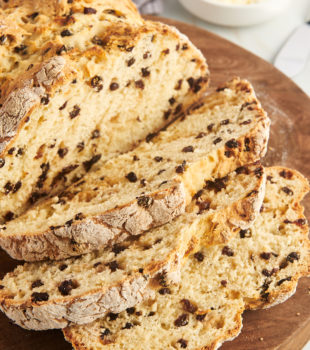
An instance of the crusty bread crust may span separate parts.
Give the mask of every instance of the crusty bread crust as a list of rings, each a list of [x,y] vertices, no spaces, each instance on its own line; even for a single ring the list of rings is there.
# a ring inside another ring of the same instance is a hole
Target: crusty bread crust
[[[3,312],[16,323],[22,327],[28,329],[40,330],[56,328],[64,328],[71,324],[84,324],[89,323],[105,315],[109,312],[118,313],[141,302],[145,297],[149,297],[152,292],[154,281],[159,274],[164,273],[169,281],[176,283],[180,269],[186,258],[196,247],[202,236],[210,234],[213,238],[218,234],[231,230],[236,234],[239,226],[233,226],[238,223],[244,228],[249,227],[253,222],[261,206],[265,191],[265,178],[265,174],[258,179],[251,196],[238,199],[231,205],[209,216],[198,218],[197,229],[189,244],[185,246],[181,241],[178,247],[171,251],[165,259],[153,262],[143,268],[143,275],[137,272],[132,274],[116,285],[100,288],[95,288],[81,295],[72,297],[63,297],[50,301],[36,303],[30,300],[22,304],[11,299],[5,292],[0,290],[0,307]]]

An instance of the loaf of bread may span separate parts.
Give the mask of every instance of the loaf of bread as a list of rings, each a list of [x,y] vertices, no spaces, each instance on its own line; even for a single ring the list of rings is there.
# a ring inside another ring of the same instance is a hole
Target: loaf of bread
[[[182,213],[194,194],[204,185],[205,181],[223,177],[241,165],[257,161],[265,154],[269,135],[269,119],[256,98],[253,89],[249,83],[239,79],[235,79],[217,92],[205,98],[203,106],[186,117],[175,122],[152,139],[149,138],[133,151],[114,158],[108,161],[96,171],[94,170],[60,194],[35,206],[17,219],[0,226],[0,244],[13,258],[31,261],[38,261],[46,258],[59,259],[77,255],[99,249],[118,240],[119,241],[131,235],[138,235],[149,229],[166,223]]]
[[[308,227],[299,202],[309,189],[308,181],[295,171],[278,167],[267,169],[267,182],[265,199],[260,214],[252,227],[247,230],[240,230],[239,235],[226,245],[220,245],[207,248],[202,244],[199,250],[191,255],[182,269],[182,283],[174,286],[159,286],[155,298],[119,314],[111,314],[86,326],[72,326],[64,330],[65,337],[76,350],[139,350],[143,349],[160,350],[185,348],[189,350],[208,349],[215,350],[224,342],[238,335],[242,326],[241,314],[245,308],[267,307],[284,301],[295,291],[299,278],[309,274],[310,259],[309,250]]]
[[[193,46],[188,39],[175,29],[163,24],[142,20],[131,0],[56,0],[33,1],[29,0],[0,0],[0,61],[0,223],[17,217],[41,198],[52,193],[60,193],[66,186],[79,179],[94,166],[102,163],[118,154],[131,150],[150,133],[157,131],[179,115],[202,96],[208,84],[209,74],[205,60],[200,51]]]
[[[153,283],[159,279],[163,285],[179,281],[180,268],[185,258],[201,239],[208,245],[227,242],[242,228],[248,228],[258,214],[263,201],[266,178],[262,166],[255,164],[241,169],[213,182],[209,182],[194,198],[186,213],[170,223],[146,233],[129,239],[108,249],[57,262],[28,263],[18,267],[0,282],[0,307],[11,319],[24,328],[35,329],[63,328],[72,323],[82,324],[90,322],[110,312],[117,313],[135,305],[151,295]]]

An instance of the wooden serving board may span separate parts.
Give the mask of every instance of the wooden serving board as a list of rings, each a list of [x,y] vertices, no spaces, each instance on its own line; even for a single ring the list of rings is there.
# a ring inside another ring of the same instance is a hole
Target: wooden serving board
[[[269,114],[272,121],[271,136],[268,154],[264,161],[265,165],[282,165],[295,168],[310,179],[310,99],[290,80],[268,63],[239,47],[207,31],[182,23],[161,18],[161,21],[174,25],[187,35],[202,51],[207,58],[212,76],[212,88],[235,76],[246,78],[254,85],[258,97]],[[246,312],[244,316],[244,326],[241,335],[236,339],[223,345],[222,350],[301,350],[310,337],[310,279],[302,279],[296,293],[290,300],[283,304],[268,310]],[[12,324],[4,315],[0,314],[0,350],[70,350],[71,346],[65,342],[60,331],[38,332],[32,332],[26,331]],[[15,267],[16,263],[8,257],[4,252],[0,252],[0,277]],[[310,195],[304,202],[308,219],[310,216]]]

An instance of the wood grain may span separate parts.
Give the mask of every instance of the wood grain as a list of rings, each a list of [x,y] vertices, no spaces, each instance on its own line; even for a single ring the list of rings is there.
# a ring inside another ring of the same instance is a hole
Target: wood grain
[[[174,25],[189,37],[202,51],[207,58],[212,75],[212,88],[235,76],[246,78],[253,84],[258,96],[272,121],[271,136],[268,154],[264,161],[265,165],[283,165],[297,169],[309,178],[310,174],[310,100],[294,83],[268,63],[239,47],[207,31],[186,24],[165,19],[160,19],[164,22]],[[310,279],[304,279],[300,281],[298,289],[295,295],[285,303],[268,310],[246,312],[244,316],[244,327],[241,335],[232,342],[227,343],[220,349],[227,350],[301,350],[310,337]],[[4,315],[0,314],[0,350],[68,350],[72,347],[65,342],[60,331],[38,332],[32,332],[26,331],[10,323]],[[0,252],[0,278],[17,264],[7,256],[4,252]],[[308,218],[310,213],[310,197],[304,201]]]

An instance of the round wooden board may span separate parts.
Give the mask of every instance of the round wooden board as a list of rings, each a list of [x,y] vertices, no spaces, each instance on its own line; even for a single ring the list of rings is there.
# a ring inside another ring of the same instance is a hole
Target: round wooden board
[[[236,75],[247,79],[252,83],[263,106],[272,120],[271,135],[268,154],[264,161],[264,165],[283,165],[297,169],[309,178],[310,174],[310,99],[289,79],[268,63],[245,50],[211,33],[199,28],[179,22],[161,18],[161,21],[175,26],[189,37],[202,51],[207,58],[211,73],[213,88]],[[272,309],[245,313],[243,330],[240,336],[232,342],[224,344],[222,350],[300,350],[310,337],[310,279],[302,279],[300,283],[296,294],[289,301]],[[26,331],[10,323],[2,313],[0,319],[0,349],[7,350],[68,350],[72,347],[65,342],[60,331],[38,332],[32,332]],[[4,252],[0,252],[0,278],[5,273],[12,270],[16,264],[13,260],[9,259]],[[308,218],[310,213],[310,197],[304,201]]]

